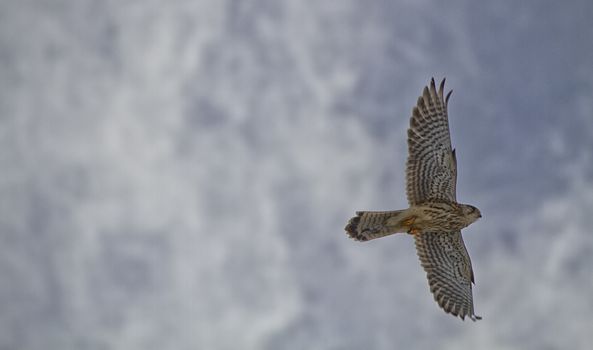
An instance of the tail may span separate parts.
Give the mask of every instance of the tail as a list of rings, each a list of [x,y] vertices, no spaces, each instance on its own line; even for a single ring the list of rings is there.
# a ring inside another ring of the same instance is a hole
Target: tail
[[[352,238],[359,241],[365,241],[382,237],[400,232],[407,232],[402,223],[406,216],[405,214],[406,210],[399,210],[397,211],[364,211],[356,212],[356,216],[350,219],[345,229],[348,235]]]

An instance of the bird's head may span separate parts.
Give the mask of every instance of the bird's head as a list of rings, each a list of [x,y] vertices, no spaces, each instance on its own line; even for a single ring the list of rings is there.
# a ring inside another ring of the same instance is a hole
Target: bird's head
[[[461,208],[463,213],[468,222],[468,225],[476,221],[480,218],[482,217],[481,213],[479,209],[471,205],[462,204]]]

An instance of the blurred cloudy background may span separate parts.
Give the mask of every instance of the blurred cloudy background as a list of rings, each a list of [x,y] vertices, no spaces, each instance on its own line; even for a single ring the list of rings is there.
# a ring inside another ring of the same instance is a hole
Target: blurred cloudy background
[[[187,1],[1,0],[0,15],[0,349],[483,349],[586,349],[593,343],[593,4],[592,0],[515,2],[348,0],[337,1],[269,0]],[[362,244],[348,239],[342,229],[355,210],[403,209],[407,122],[417,97],[432,75],[454,90],[450,104],[452,136],[459,163],[458,199],[479,206],[485,218],[463,231],[476,276],[475,311],[485,318],[477,324],[447,316],[433,301],[410,236],[401,235]]]

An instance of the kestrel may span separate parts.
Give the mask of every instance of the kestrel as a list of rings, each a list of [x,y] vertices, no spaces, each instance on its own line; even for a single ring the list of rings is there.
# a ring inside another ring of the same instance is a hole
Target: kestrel
[[[406,171],[406,191],[410,207],[404,210],[390,211],[359,211],[349,222],[345,229],[350,237],[359,241],[365,241],[393,234],[406,232],[414,236],[416,249],[422,266],[426,272],[430,288],[435,300],[444,311],[464,320],[466,316],[474,321],[482,318],[474,313],[472,290],[474,277],[470,259],[461,235],[461,230],[481,217],[480,211],[474,206],[457,203],[456,196],[457,163],[455,151],[451,146],[447,112],[448,101],[452,91],[443,97],[445,80],[443,79],[437,92],[433,78],[429,86],[425,87],[413,110],[408,131],[408,155]]]

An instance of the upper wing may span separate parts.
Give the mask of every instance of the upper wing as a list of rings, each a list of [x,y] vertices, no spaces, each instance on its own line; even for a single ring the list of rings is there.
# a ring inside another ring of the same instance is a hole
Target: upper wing
[[[406,172],[407,184],[406,192],[410,205],[416,205],[431,199],[456,201],[456,184],[457,170],[455,152],[451,146],[447,110],[447,104],[452,90],[443,99],[444,78],[437,93],[433,77],[429,88],[425,87],[414,108],[408,131],[408,156]]]
[[[474,313],[472,290],[472,284],[474,280],[471,262],[462,238],[461,231],[451,233],[439,232],[422,232],[414,235],[418,255],[422,266],[426,272],[431,292],[439,305],[445,312],[450,313],[463,319],[467,316],[474,321],[482,318]]]

